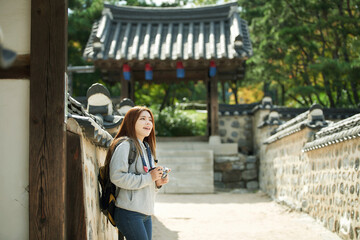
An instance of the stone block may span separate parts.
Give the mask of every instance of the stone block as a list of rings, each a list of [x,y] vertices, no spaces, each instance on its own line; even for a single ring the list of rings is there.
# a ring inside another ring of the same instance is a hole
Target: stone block
[[[233,162],[232,165],[232,169],[235,170],[244,170],[245,168],[245,163],[241,161],[236,161],[238,162]]]
[[[225,183],[225,187],[229,189],[240,189],[245,188],[246,185],[244,181],[241,181],[237,182]]]
[[[214,170],[217,171],[221,171],[223,172],[232,170],[233,166],[232,168],[232,163],[230,162],[225,162],[217,163],[215,162],[214,166]]]
[[[209,146],[212,151],[213,149],[214,155],[237,155],[238,151],[238,147],[237,143],[226,143],[224,144],[210,144]]]
[[[226,136],[227,132],[226,129],[220,129],[219,132],[220,136],[222,137]]]
[[[241,171],[237,170],[233,170],[235,171],[225,172],[223,174],[223,181],[224,183],[233,182],[238,182],[242,180],[242,175]]]
[[[216,145],[221,144],[221,141],[220,136],[214,135],[213,135],[209,137],[209,144],[212,145]]]
[[[242,153],[238,153],[239,160],[243,162],[247,161],[246,160],[247,155],[246,155]]]
[[[218,188],[222,189],[226,188],[225,184],[221,182],[214,182],[214,187],[220,189]]]
[[[231,125],[232,128],[240,128],[240,124],[238,120],[237,122],[236,120],[232,122]]]
[[[239,147],[243,146],[247,146],[248,144],[248,140],[241,138],[240,139],[239,138],[237,142]]]
[[[249,163],[256,163],[257,159],[256,156],[247,156],[246,158],[246,162]]]
[[[247,163],[246,165],[246,169],[251,170],[252,169],[256,169],[256,163]]]
[[[239,161],[239,156],[237,155],[233,155],[235,156],[216,156],[214,157],[215,163],[231,162]]]
[[[257,178],[257,171],[255,170],[246,170],[242,172],[242,176],[244,180],[252,180]]]
[[[230,138],[227,138],[226,141],[228,143],[234,143],[234,140]]]
[[[238,136],[238,132],[236,131],[232,131],[231,135],[233,138],[237,138]]]
[[[252,190],[257,189],[259,188],[259,184],[258,181],[250,181],[246,183],[246,187],[247,189],[251,189]]]
[[[214,172],[214,181],[217,182],[221,182],[222,180],[222,173],[220,172]]]

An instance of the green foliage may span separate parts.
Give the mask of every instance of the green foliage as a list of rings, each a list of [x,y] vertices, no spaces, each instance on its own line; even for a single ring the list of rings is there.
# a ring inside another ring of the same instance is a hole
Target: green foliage
[[[153,106],[153,108],[160,107],[160,106],[164,100],[167,91],[169,91],[165,106],[171,106],[177,103],[184,101],[184,99],[192,101],[200,102],[204,102],[206,98],[206,90],[205,85],[201,82],[193,83],[195,82],[183,82],[175,84],[170,85],[170,87],[166,84],[143,83],[135,82],[135,101],[137,105]]]
[[[360,12],[358,3],[354,1],[324,1],[306,0],[302,1],[290,0],[255,0],[251,1],[239,0],[238,2],[241,7],[241,17],[248,21],[255,55],[247,61],[246,82],[263,82],[265,94],[280,95],[274,99],[283,100],[280,104],[287,105],[296,103],[300,106],[308,106],[315,102],[319,103],[327,107],[354,107],[360,104],[359,98],[360,90],[359,77],[356,70],[359,66],[359,50],[360,45],[359,36],[360,32],[359,23]]]
[[[157,108],[152,110],[154,113],[156,121],[156,128],[157,136],[202,136],[206,134],[206,113],[199,113],[195,111],[188,111],[180,110],[175,107],[167,107],[162,111],[158,113]]]
[[[103,8],[104,0],[69,0],[68,7],[69,5],[68,26],[68,65],[75,66],[92,65],[92,62],[87,62],[83,59],[82,55],[91,32],[92,26],[94,22],[100,19]],[[73,96],[85,96],[88,88],[94,83],[99,82],[105,85],[113,96],[120,96],[120,87],[118,83],[112,84],[102,81],[100,72],[93,73],[79,74],[74,73],[72,77],[73,85]],[[154,4],[148,5],[145,1],[133,0],[127,0],[125,4],[135,6],[155,6]],[[120,1],[112,0],[108,0],[107,3],[114,4]]]

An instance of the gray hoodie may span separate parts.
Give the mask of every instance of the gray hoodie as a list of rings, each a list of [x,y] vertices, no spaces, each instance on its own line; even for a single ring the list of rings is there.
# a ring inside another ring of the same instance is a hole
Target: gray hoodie
[[[154,209],[155,195],[158,190],[155,183],[152,179],[151,174],[145,172],[141,158],[139,154],[135,161],[129,167],[128,158],[130,147],[130,143],[127,141],[123,141],[115,150],[111,159],[110,166],[110,179],[120,190],[117,196],[115,205],[120,208],[141,213],[147,215],[154,215]],[[143,143],[140,143],[143,156],[149,169],[150,167],[146,149]],[[152,155],[152,166],[155,166],[154,161]]]

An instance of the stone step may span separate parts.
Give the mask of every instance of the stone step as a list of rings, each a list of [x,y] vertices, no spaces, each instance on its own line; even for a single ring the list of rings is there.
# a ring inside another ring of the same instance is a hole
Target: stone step
[[[213,193],[214,189],[213,164],[213,151],[206,148],[192,149],[192,145],[186,144],[181,144],[183,149],[175,148],[170,147],[177,144],[171,143],[159,144],[163,146],[157,148],[157,157],[159,161],[159,165],[168,167],[172,170],[169,175],[170,177],[170,182],[162,188],[162,192],[167,193]]]
[[[197,158],[200,158],[197,160],[201,161],[201,159],[213,159],[213,156],[212,151],[208,151],[210,150],[206,151],[165,151],[157,152],[157,159],[160,161],[166,161],[166,159],[172,159],[175,161],[177,161],[177,159],[188,159],[188,161],[194,160],[192,161],[197,161],[196,157]]]
[[[213,174],[208,175],[206,172],[195,172],[197,171],[189,172],[174,172],[176,171],[170,173],[169,178],[170,176],[170,182],[163,187],[162,191],[165,193],[214,193],[214,185]]]
[[[157,151],[159,151],[166,150],[164,151],[187,150],[187,151],[194,150],[198,151],[201,150],[212,150],[215,155],[234,155],[238,154],[238,144],[236,143],[214,143],[210,144],[206,142],[158,142],[157,145]]]

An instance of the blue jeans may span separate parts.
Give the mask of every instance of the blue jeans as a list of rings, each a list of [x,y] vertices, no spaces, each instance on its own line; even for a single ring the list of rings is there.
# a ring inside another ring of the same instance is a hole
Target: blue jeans
[[[116,207],[114,219],[116,223],[116,225],[120,232],[125,236],[126,240],[152,240],[152,221],[151,216],[119,208]]]

